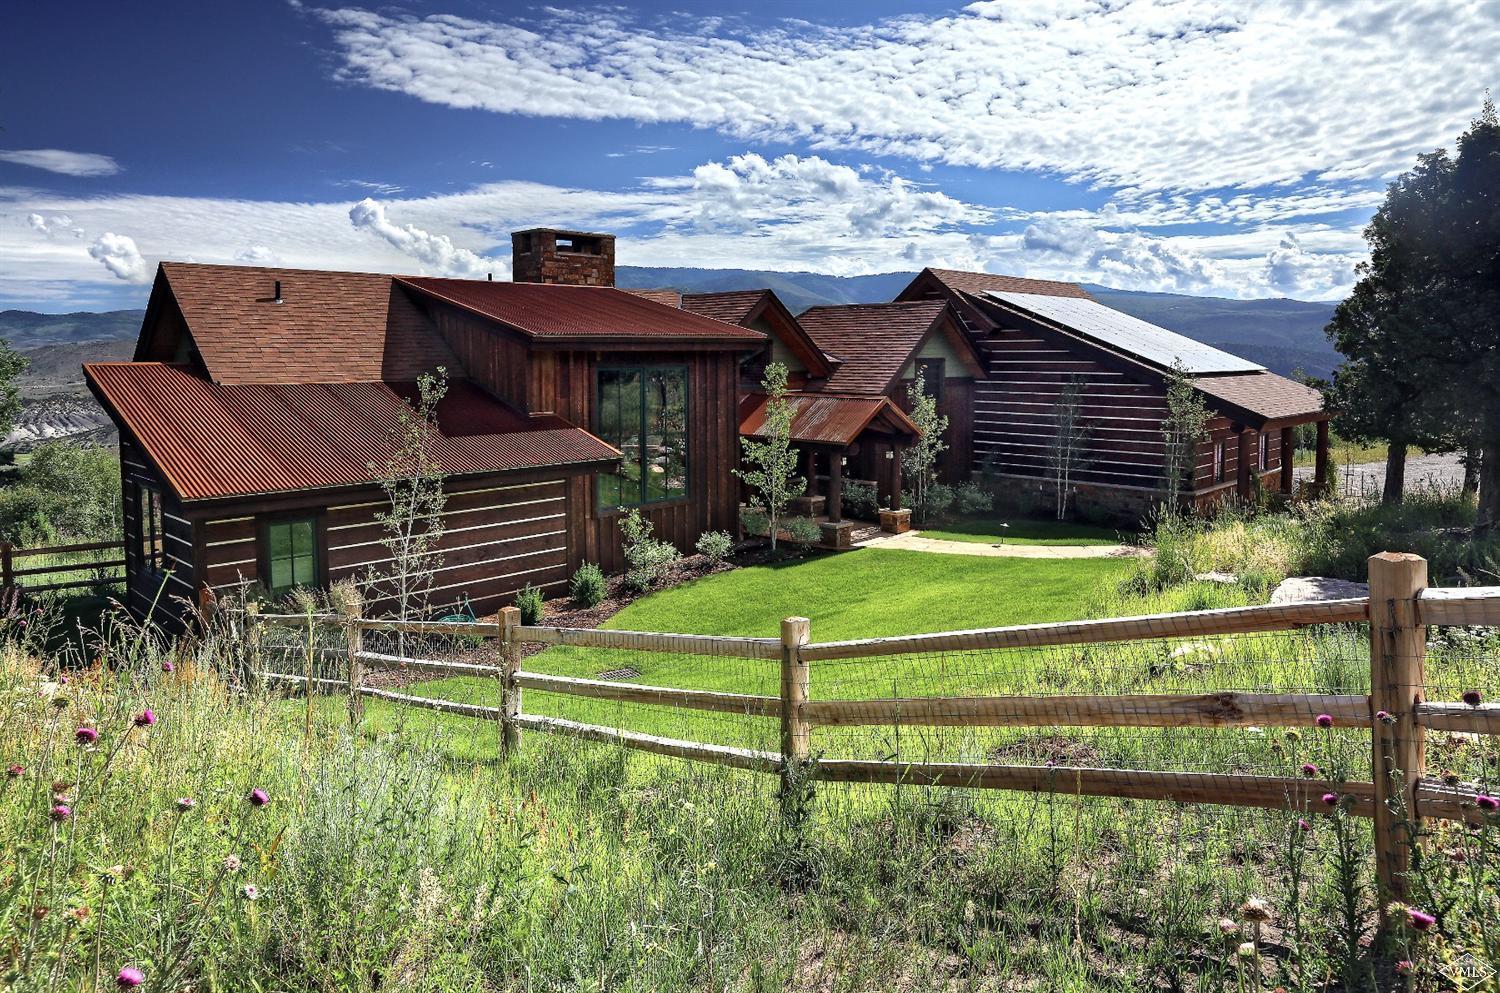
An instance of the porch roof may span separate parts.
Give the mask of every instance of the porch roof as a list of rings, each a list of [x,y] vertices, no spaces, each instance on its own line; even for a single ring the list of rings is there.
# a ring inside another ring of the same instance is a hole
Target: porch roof
[[[851,396],[819,392],[815,393],[790,393],[785,396],[794,411],[790,439],[797,443],[848,446],[871,427],[911,438],[920,437],[921,431],[906,414],[888,398],[881,396]],[[762,393],[749,393],[741,401],[739,434],[746,436],[761,438],[769,397]]]

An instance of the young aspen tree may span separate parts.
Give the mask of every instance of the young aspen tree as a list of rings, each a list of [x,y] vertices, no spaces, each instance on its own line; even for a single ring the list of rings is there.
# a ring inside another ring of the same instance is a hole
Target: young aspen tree
[[[903,469],[911,486],[913,511],[918,523],[924,525],[928,523],[928,498],[932,487],[936,480],[938,458],[948,447],[941,439],[949,424],[948,417],[937,414],[937,399],[926,389],[923,370],[919,366],[914,380],[908,388],[909,416],[922,433],[918,441],[902,454]]]
[[[391,506],[375,516],[386,532],[381,541],[390,557],[383,576],[372,571],[371,580],[394,600],[398,619],[405,621],[415,619],[424,611],[442,557],[435,550],[443,534],[442,515],[446,499],[445,476],[435,457],[435,445],[438,435],[435,410],[447,391],[446,369],[439,367],[435,373],[420,376],[417,383],[418,394],[410,409],[402,411],[398,427],[393,431],[393,452],[384,464],[371,467]]]
[[[1163,483],[1163,516],[1175,516],[1180,508],[1183,489],[1191,490],[1196,466],[1197,444],[1206,436],[1209,413],[1201,394],[1196,389],[1180,359],[1175,361],[1167,376],[1166,389],[1167,413],[1162,425],[1165,452]]]
[[[1084,464],[1082,453],[1089,434],[1089,427],[1082,418],[1083,395],[1083,381],[1074,376],[1063,388],[1059,397],[1055,424],[1049,452],[1049,460],[1055,482],[1055,502],[1056,518],[1061,521],[1066,517],[1073,476]]]
[[[807,481],[795,474],[798,462],[798,452],[790,446],[791,428],[795,413],[792,404],[786,400],[787,386],[787,369],[785,365],[772,362],[766,368],[761,386],[768,397],[760,440],[748,437],[741,437],[745,469],[735,469],[735,474],[759,495],[769,521],[769,532],[773,553],[776,548],[779,522],[789,501],[804,492]]]

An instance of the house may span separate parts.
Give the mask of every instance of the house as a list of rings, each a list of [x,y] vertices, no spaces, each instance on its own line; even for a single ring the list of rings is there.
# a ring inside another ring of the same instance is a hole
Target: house
[[[1328,479],[1328,416],[1318,391],[1265,370],[1262,366],[1105,307],[1074,283],[927,268],[898,295],[898,301],[946,301],[985,360],[988,378],[974,384],[972,470],[1025,487],[1045,487],[1059,401],[1069,382],[1081,385],[1082,414],[1088,428],[1074,480],[1076,505],[1085,512],[1131,521],[1139,519],[1161,500],[1165,455],[1166,383],[1175,363],[1182,365],[1209,411],[1208,436],[1198,444],[1192,488],[1181,499],[1203,508],[1228,499],[1249,500],[1257,487],[1290,495],[1293,489],[1293,428],[1316,424],[1317,463],[1315,487],[1326,487]]]
[[[765,345],[764,334],[613,288],[614,238],[594,233],[538,229],[513,234],[514,282],[162,262],[158,270],[133,361],[85,365],[87,383],[120,430],[129,608],[176,624],[184,602],[256,583],[277,596],[295,587],[354,581],[371,601],[389,597],[390,554],[380,516],[390,503],[378,480],[412,414],[418,377],[443,367],[449,380],[428,452],[446,477],[441,560],[431,585],[431,609],[467,603],[483,613],[508,602],[527,583],[555,593],[585,560],[612,572],[623,566],[618,518],[637,506],[661,538],[688,549],[702,531],[737,528],[738,378],[741,358]]]

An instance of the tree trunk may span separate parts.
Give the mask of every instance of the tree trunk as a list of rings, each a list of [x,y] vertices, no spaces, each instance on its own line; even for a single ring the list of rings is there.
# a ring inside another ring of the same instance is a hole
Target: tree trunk
[[[1406,459],[1408,447],[1406,443],[1392,440],[1389,444],[1384,485],[1381,500],[1383,505],[1392,505],[1401,503],[1403,496]]]
[[[1486,537],[1500,530],[1500,441],[1488,441],[1482,446],[1479,470],[1479,503],[1475,529],[1475,537]]]
[[[1480,476],[1480,470],[1482,459],[1480,447],[1477,443],[1470,443],[1461,459],[1464,469],[1462,491],[1465,496],[1471,497],[1479,490]]]

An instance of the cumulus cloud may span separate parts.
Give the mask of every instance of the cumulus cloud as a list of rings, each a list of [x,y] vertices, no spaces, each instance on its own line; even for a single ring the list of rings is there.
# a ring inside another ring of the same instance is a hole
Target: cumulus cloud
[[[279,259],[276,253],[269,247],[261,244],[252,244],[235,253],[233,258],[236,263],[259,266],[273,266],[279,264]]]
[[[451,107],[536,116],[685,123],[748,140],[807,143],[815,149],[851,149],[914,160],[1047,173],[1082,182],[1147,191],[1202,190],[1385,177],[1409,164],[1415,154],[1452,139],[1473,113],[1479,89],[1500,82],[1493,53],[1500,48],[1500,18],[1487,0],[1373,0],[1315,5],[1300,0],[1164,2],[1149,0],[1087,0],[1048,4],[995,0],[942,16],[912,15],[835,28],[794,20],[763,28],[732,19],[636,18],[619,6],[582,12],[550,8],[500,21],[447,14],[416,17],[351,7],[310,12],[331,28],[341,79]]]
[[[1281,238],[1277,247],[1266,254],[1262,273],[1266,285],[1279,294],[1291,297],[1322,297],[1353,283],[1358,257],[1335,253],[1309,253],[1294,233],[1288,233]]]
[[[88,249],[88,255],[104,266],[115,278],[131,283],[146,283],[150,277],[148,267],[134,240],[129,236],[106,232],[93,242]]]
[[[456,246],[449,236],[431,233],[411,224],[397,226],[386,217],[385,205],[366,197],[349,210],[349,219],[354,227],[374,233],[404,254],[418,261],[424,267],[445,275],[458,276],[481,276],[493,270],[493,263],[472,251]]]
[[[0,150],[0,161],[40,169],[59,174],[78,177],[93,177],[114,175],[122,169],[115,160],[109,156],[95,153],[85,153],[54,149],[15,149],[11,150]]]
[[[83,229],[75,225],[70,217],[65,214],[47,216],[37,213],[30,213],[27,217],[28,226],[38,232],[49,237],[62,233],[68,234],[76,238],[84,237]]]

